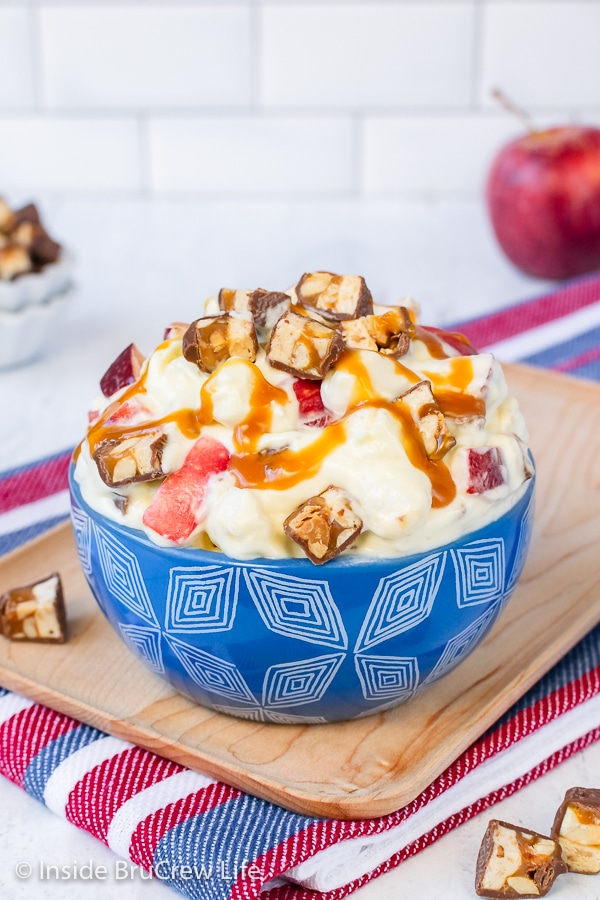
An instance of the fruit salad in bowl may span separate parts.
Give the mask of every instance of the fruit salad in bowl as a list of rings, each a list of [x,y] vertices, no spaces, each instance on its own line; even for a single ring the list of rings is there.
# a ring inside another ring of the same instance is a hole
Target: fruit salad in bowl
[[[478,353],[463,336],[422,325],[410,299],[390,307],[375,303],[363,277],[312,271],[286,291],[221,289],[191,322],[169,324],[159,345],[146,357],[131,343],[104,373],[100,395],[89,411],[89,429],[74,457],[71,473],[74,525],[82,565],[98,603],[126,644],[154,671],[197,702],[228,713],[273,722],[321,722],[366,715],[403,702],[456,666],[484,637],[511,594],[524,562],[531,531],[534,472],[524,423],[497,361],[488,353]]]

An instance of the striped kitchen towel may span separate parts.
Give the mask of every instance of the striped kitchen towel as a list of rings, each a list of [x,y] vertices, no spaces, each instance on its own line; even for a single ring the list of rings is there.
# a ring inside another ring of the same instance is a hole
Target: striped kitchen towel
[[[308,900],[318,895],[325,900],[337,900],[429,845],[443,834],[542,775],[580,749],[600,739],[600,626],[596,627],[489,730],[411,803],[386,817],[357,821],[313,818],[293,813],[164,759],[0,688],[0,772],[61,816],[96,836],[123,858],[123,865],[138,865],[183,894],[199,900],[232,900],[261,897],[271,900]],[[503,360],[518,360],[600,380],[600,276],[570,282],[551,295],[513,306],[491,315],[458,325],[480,349],[491,349]],[[66,516],[68,505],[66,482],[69,452],[0,475],[0,553],[15,547]]]

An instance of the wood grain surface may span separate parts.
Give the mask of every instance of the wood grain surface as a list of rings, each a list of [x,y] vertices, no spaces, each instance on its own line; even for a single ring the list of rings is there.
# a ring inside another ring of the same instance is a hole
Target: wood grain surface
[[[69,524],[61,525],[0,561],[0,592],[59,569],[68,603],[70,638],[63,646],[19,644],[0,639],[0,684],[99,728],[295,811],[322,816],[361,818],[382,815],[406,805],[474,741],[600,619],[600,575],[598,541],[600,533],[600,386],[523,366],[505,366],[507,377],[527,420],[538,471],[537,506],[532,547],[521,581],[503,614],[480,646],[455,670],[408,703],[390,711],[353,722],[302,726],[257,723],[217,714],[192,703],[146,669],[130,653],[100,614],[80,570]]]

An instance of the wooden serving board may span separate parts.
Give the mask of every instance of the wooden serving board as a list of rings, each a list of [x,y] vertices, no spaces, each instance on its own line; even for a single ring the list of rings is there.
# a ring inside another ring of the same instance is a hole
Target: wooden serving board
[[[70,627],[69,641],[63,646],[18,644],[0,639],[0,684],[50,707],[290,809],[309,814],[345,818],[373,817],[396,810],[412,800],[600,620],[600,568],[598,564],[598,537],[600,533],[600,386],[521,366],[506,366],[507,377],[527,420],[538,471],[538,500],[532,547],[520,584],[497,624],[474,653],[447,676],[401,707],[353,722],[302,726],[255,723],[211,712],[180,695],[146,669],[128,651],[99,612],[79,568],[70,526],[64,524],[0,560],[0,592],[59,569],[64,583]]]

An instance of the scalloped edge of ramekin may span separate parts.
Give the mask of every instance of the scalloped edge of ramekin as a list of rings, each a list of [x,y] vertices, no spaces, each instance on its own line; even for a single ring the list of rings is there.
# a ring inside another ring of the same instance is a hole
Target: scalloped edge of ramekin
[[[31,362],[43,356],[50,345],[53,333],[63,317],[75,292],[74,288],[55,295],[45,302],[31,305],[16,311],[0,310],[0,371],[11,369]]]
[[[57,262],[46,265],[40,272],[33,272],[22,275],[11,281],[0,281],[0,312],[16,312],[31,306],[47,303],[51,298],[66,291],[72,286],[74,262],[68,253],[63,253]]]

